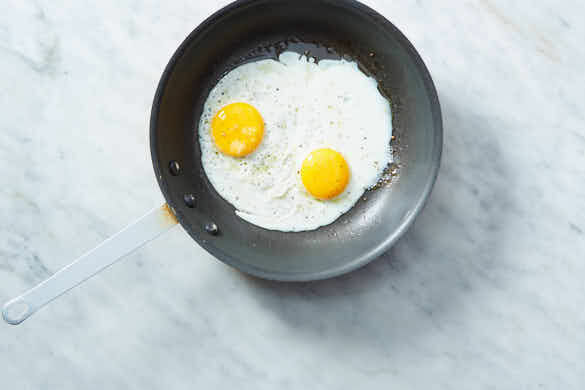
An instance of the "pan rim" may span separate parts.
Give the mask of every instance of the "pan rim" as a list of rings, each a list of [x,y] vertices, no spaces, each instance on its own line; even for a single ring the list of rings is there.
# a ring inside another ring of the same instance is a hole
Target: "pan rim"
[[[212,245],[209,241],[185,229],[196,243],[217,259],[243,272],[260,278],[277,281],[300,282],[322,280],[338,276],[355,270],[371,262],[390,248],[412,225],[416,217],[424,207],[431,193],[437,178],[441,162],[443,141],[443,127],[441,109],[437,92],[430,73],[416,49],[404,34],[391,22],[382,15],[366,5],[355,0],[322,0],[336,6],[345,6],[372,17],[376,23],[383,23],[385,28],[395,35],[396,39],[408,53],[423,80],[423,84],[428,93],[433,124],[435,129],[431,159],[432,166],[423,189],[411,208],[392,233],[378,244],[347,263],[337,267],[317,272],[288,272],[270,271],[242,262],[237,258]],[[176,65],[186,48],[202,31],[211,26],[226,13],[235,9],[267,1],[265,0],[236,0],[215,12],[198,25],[183,41],[172,55],[162,74],[155,93],[152,105],[149,128],[151,157],[155,175],[161,191],[167,203],[175,210],[173,202],[168,193],[168,187],[166,182],[163,178],[157,150],[157,140],[156,131],[161,102],[170,77]],[[184,229],[183,216],[179,213],[176,218]]]

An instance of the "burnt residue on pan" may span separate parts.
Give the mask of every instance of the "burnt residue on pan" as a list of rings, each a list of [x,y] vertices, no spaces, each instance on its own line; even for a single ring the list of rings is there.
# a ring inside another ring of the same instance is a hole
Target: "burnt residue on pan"
[[[163,219],[164,224],[173,225],[178,223],[178,221],[173,211],[172,211],[170,206],[166,203],[161,206],[161,208]]]

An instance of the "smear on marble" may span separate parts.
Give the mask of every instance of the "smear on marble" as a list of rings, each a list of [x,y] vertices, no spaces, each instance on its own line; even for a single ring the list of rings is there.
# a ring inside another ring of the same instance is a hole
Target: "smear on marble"
[[[481,0],[481,4],[483,5],[485,10],[489,12],[502,25],[523,38],[528,40],[535,44],[535,49],[553,62],[560,62],[560,58],[554,45],[553,42],[540,33],[537,26],[524,26],[517,23],[504,12],[496,6],[489,0]]]

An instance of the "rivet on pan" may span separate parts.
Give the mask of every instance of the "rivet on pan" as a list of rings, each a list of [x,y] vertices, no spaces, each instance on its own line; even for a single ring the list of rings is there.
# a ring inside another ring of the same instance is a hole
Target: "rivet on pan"
[[[196,200],[196,199],[194,195],[190,193],[184,195],[184,201],[187,207],[192,208],[195,206]]]
[[[204,228],[206,232],[212,235],[217,235],[219,231],[218,227],[215,223],[211,222],[205,224]]]
[[[169,170],[171,174],[171,175],[176,176],[180,174],[181,168],[178,162],[174,160],[171,160],[169,164]]]

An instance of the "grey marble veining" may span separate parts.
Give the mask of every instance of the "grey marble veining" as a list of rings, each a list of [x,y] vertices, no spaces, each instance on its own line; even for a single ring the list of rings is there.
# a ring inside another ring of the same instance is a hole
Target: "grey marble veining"
[[[445,136],[442,170],[430,201],[410,231],[389,252],[365,268],[333,280],[308,284],[282,284],[251,279],[234,271],[208,256],[179,227],[55,302],[18,327],[0,324],[0,379],[5,389],[148,389],[171,388],[337,389],[374,388],[423,389],[579,389],[585,388],[585,54],[584,45],[583,2],[481,0],[460,2],[370,0],[366,3],[381,11],[411,39],[430,69],[439,92],[444,116]],[[227,1],[104,1],[91,3],[7,0],[0,11],[0,193],[0,301],[4,301],[36,283],[162,201],[150,167],[147,130],[151,102],[161,71],[175,48],[197,24]]]

